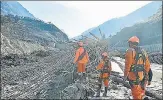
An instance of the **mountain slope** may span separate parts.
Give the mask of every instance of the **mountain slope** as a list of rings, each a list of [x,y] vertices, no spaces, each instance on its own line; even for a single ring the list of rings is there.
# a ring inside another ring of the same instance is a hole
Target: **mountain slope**
[[[2,1],[4,2],[1,2],[2,7],[1,8],[1,39],[2,46],[1,47],[2,55],[15,54],[28,54],[35,51],[41,50],[45,51],[46,50],[54,50],[56,46],[56,43],[60,42],[64,42],[69,40],[67,35],[64,33],[54,25],[51,23],[46,23],[43,21],[37,19],[30,13],[20,4],[18,2],[12,1],[6,1],[8,2]]]
[[[92,30],[91,32],[97,36],[100,37],[99,27],[98,29],[99,26],[103,34],[104,32],[106,36],[107,37],[111,35],[114,35],[122,29],[122,28],[131,26],[138,22],[143,20],[151,16],[155,13],[156,13],[159,8],[162,4],[162,2],[160,1],[156,1],[152,2],[142,7],[131,13],[126,16],[118,18],[114,18],[105,22]],[[89,34],[88,32],[87,34]]]
[[[86,34],[95,28],[94,26],[93,28],[91,28],[83,32],[82,35],[87,36],[91,36],[88,34]],[[80,36],[73,37],[72,39],[77,39],[78,40],[82,38],[81,34]]]
[[[1,52],[2,50],[2,55],[13,53],[19,54],[30,53],[37,50],[48,50],[48,48],[52,48],[51,49],[55,48],[55,43],[68,41],[68,38],[66,34],[64,33],[54,25],[52,24],[46,23],[42,21],[29,18],[30,17],[20,17],[11,15],[3,16],[2,14],[1,19],[1,32],[2,38],[1,43],[2,41],[2,45]]]
[[[158,13],[152,14],[154,15],[130,27],[127,27],[123,29],[114,36],[113,37],[109,39],[110,47],[111,48],[113,47],[121,51],[125,52],[125,51],[128,47],[128,45],[127,40],[132,36],[136,35],[140,40],[140,46],[143,46],[148,52],[161,51],[162,49],[162,5],[157,12]]]
[[[26,17],[35,18],[32,14],[19,3],[16,1],[1,1],[1,14],[4,15],[8,15],[8,14],[21,16]]]

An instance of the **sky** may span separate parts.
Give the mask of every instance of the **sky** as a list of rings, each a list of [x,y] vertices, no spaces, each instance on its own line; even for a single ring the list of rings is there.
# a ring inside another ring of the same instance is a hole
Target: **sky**
[[[70,39],[71,38],[79,35],[85,31],[93,27],[95,27],[113,18],[117,18],[120,17],[125,16],[134,11],[151,2],[153,1],[17,1],[24,7],[37,18],[38,18],[45,21],[46,22],[51,22],[66,33]]]

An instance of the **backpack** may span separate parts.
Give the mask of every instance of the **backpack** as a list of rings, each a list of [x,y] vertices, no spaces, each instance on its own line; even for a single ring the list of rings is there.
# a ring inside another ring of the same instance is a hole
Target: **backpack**
[[[108,66],[109,61],[110,63],[109,59],[107,59],[104,64],[103,69],[101,71],[102,75],[104,73],[110,73],[108,69],[110,66]]]
[[[139,84],[141,80],[139,78],[138,72],[143,72],[143,77],[144,75],[143,80],[146,75],[145,74],[145,66],[144,65],[146,64],[144,64],[146,60],[146,57],[144,52],[143,49],[142,49],[139,47],[135,49],[136,54],[135,55],[134,60],[135,58],[135,64],[131,65],[130,72],[133,72],[135,74],[136,78],[136,80],[132,82],[137,85]],[[143,64],[138,64],[138,62],[141,58],[143,60]]]
[[[77,62],[83,58],[86,54],[86,51],[83,47],[84,51],[78,58],[76,62]]]

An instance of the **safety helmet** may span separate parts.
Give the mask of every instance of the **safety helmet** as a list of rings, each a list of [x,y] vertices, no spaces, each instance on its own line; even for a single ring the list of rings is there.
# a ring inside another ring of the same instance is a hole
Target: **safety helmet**
[[[128,41],[128,42],[132,42],[135,43],[133,42],[139,43],[139,38],[135,36],[131,37]]]
[[[82,47],[83,46],[83,42],[78,42],[78,45]]]
[[[102,56],[107,57],[108,55],[108,53],[107,52],[103,52],[102,55]]]

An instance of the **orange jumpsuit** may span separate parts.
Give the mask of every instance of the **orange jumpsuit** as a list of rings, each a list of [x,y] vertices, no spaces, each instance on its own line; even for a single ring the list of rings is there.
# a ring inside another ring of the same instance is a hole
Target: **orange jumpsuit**
[[[80,72],[85,72],[85,69],[87,62],[88,64],[89,58],[87,51],[86,54],[81,60],[77,61],[79,59],[77,58],[84,52],[84,48],[82,47],[81,47],[76,51],[74,62],[75,64],[77,62],[77,68],[77,72],[82,73]]]
[[[136,54],[135,50],[133,48],[129,48],[126,52],[125,59],[125,68],[124,75],[126,78],[127,76],[129,80],[136,80],[136,77],[134,73],[132,72],[130,72],[131,65],[135,64],[135,60],[134,58]],[[131,87],[131,88],[133,99],[142,99],[145,94],[145,88],[144,91],[141,87],[141,85],[133,85],[133,87]],[[147,53],[144,51],[145,52],[145,56],[146,58],[144,66],[145,66],[145,71],[147,75],[148,73],[150,68],[150,64]],[[144,76],[143,73],[144,72],[138,72],[139,77],[141,77],[138,79],[142,80]],[[143,64],[143,62],[140,58],[140,60],[138,60],[138,64]]]
[[[108,77],[111,75],[108,73],[102,73],[104,74],[100,74],[100,79],[104,79],[103,80],[105,87],[108,87],[109,83]],[[103,68],[105,63],[102,59],[96,68],[98,70],[104,69]],[[108,70],[110,73],[112,69],[111,65],[111,62],[109,60],[108,67],[109,65]]]

